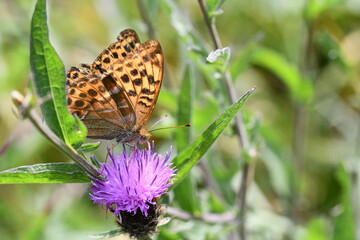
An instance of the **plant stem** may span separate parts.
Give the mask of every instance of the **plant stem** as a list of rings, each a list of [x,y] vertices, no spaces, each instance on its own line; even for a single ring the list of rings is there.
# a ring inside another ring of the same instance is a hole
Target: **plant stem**
[[[70,147],[62,141],[48,128],[42,122],[40,117],[26,100],[20,93],[14,91],[12,94],[13,101],[18,108],[20,113],[24,118],[28,118],[35,127],[56,147],[63,152],[76,163],[82,167],[85,171],[94,177],[99,177],[100,173],[96,169],[77,153],[74,149]]]
[[[205,21],[212,40],[214,45],[215,50],[216,49],[221,49],[222,45],[220,41],[219,35],[215,26],[214,22],[211,21],[208,16],[205,4],[202,0],[198,0],[199,5]],[[247,149],[249,146],[249,144],[246,133],[243,126],[242,119],[240,113],[235,117],[235,124],[236,128],[239,138],[242,149],[243,148]],[[231,104],[235,103],[237,99],[236,92],[235,94],[235,89],[232,83],[231,77],[229,72],[225,72],[223,76],[225,83],[225,84]]]
[[[242,214],[241,228],[239,229],[240,239],[244,240],[246,239],[245,228],[245,221],[246,195],[248,185],[251,180],[249,177],[249,172],[251,168],[250,163],[245,162],[242,169],[242,176],[239,193],[238,199],[240,211]],[[207,27],[209,32],[215,49],[221,49],[222,46],[218,32],[213,20],[209,18],[204,0],[198,0],[198,3],[205,21]],[[249,143],[245,129],[242,120],[240,112],[235,118],[235,125],[237,133],[240,143],[240,147],[247,151],[249,148]],[[232,81],[230,73],[228,71],[223,74],[223,77],[228,94],[230,103],[236,102],[237,97],[235,91]]]
[[[207,27],[211,36],[211,40],[213,41],[213,45],[214,45],[216,49],[218,49],[222,48],[222,46],[216,27],[213,20],[212,22],[207,13],[207,10],[205,4],[203,0],[198,0],[199,5],[205,21]]]
[[[41,119],[38,115],[33,109],[29,113],[28,117],[29,119],[40,132],[51,142],[60,150],[62,151],[70,158],[76,163],[81,166],[84,170],[94,177],[99,177],[100,173],[90,164],[83,158],[72,148],[67,145],[62,141],[52,132],[41,123]]]

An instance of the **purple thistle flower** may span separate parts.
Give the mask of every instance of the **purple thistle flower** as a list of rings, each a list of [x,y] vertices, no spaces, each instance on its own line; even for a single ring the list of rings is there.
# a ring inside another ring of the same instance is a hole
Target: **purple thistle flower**
[[[167,153],[164,159],[162,155],[158,154],[153,151],[154,143],[148,143],[148,149],[139,150],[136,146],[129,154],[124,147],[123,154],[118,154],[108,153],[109,159],[106,163],[100,163],[100,171],[104,179],[97,179],[91,177],[93,186],[90,189],[92,192],[89,197],[94,203],[105,205],[107,210],[111,210],[116,216],[121,216],[120,212],[128,212],[134,215],[140,210],[143,215],[147,217],[150,205],[156,205],[156,199],[166,192],[168,188],[172,185],[171,180],[175,173],[176,169],[171,167],[172,163],[168,162],[171,151]]]

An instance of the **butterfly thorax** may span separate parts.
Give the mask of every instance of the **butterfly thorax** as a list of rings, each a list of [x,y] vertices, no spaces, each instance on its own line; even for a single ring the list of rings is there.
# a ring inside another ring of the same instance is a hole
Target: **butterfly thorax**
[[[144,128],[142,128],[138,131],[134,131],[136,132],[130,130],[126,131],[122,131],[117,135],[116,140],[119,143],[126,144],[139,143],[143,143],[147,141],[151,136],[151,134],[147,132]]]

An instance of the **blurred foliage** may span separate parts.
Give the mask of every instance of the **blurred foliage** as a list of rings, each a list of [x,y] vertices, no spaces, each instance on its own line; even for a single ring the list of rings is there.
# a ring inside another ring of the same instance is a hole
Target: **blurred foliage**
[[[219,71],[229,71],[238,97],[254,86],[256,90],[242,110],[252,152],[253,180],[248,191],[246,224],[248,239],[360,239],[360,186],[359,181],[360,99],[360,3],[356,0],[302,0],[207,1],[207,5],[218,30],[223,46],[231,48],[231,57],[225,69],[205,61],[207,55],[214,50],[202,16],[196,1],[146,0],[144,3],[155,30],[156,38],[161,42],[166,64],[164,83],[150,125],[167,113],[168,117],[160,125],[176,126],[179,113],[187,114],[193,125],[185,137],[194,140],[230,104]],[[0,185],[0,239],[84,239],[87,235],[114,229],[113,217],[91,203],[87,197],[87,184],[47,185]],[[30,21],[36,1],[20,0],[2,0],[0,4],[0,76],[0,124],[2,128],[0,136],[0,170],[31,164],[70,161],[47,142],[28,122],[16,118],[10,98],[10,92],[15,89],[24,92],[31,86],[29,55]],[[66,68],[81,63],[91,63],[101,50],[113,42],[120,31],[127,28],[136,29],[142,41],[149,39],[146,31],[149,24],[144,22],[136,1],[97,0],[89,1],[48,1],[50,39]],[[185,194],[183,190],[169,196],[169,205],[200,215],[207,213],[237,212],[237,201],[244,156],[234,129],[228,128],[189,176],[185,183],[193,189]],[[239,229],[239,223],[206,223],[196,220],[186,221],[174,218],[169,224],[162,227],[157,239],[229,239],[229,234]],[[176,146],[175,136],[184,129],[153,132],[159,153],[164,152],[171,145]],[[191,111],[180,111],[178,101],[183,79],[188,81],[190,75],[193,87]],[[103,157],[105,141],[96,153]],[[183,149],[186,140],[178,146]],[[191,201],[186,200],[191,193]]]

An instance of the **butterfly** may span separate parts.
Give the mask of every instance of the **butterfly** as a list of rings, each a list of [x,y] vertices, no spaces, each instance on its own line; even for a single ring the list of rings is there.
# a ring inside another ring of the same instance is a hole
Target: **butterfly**
[[[77,67],[71,67],[67,72],[66,88],[67,102],[67,107],[70,113],[79,117],[86,126],[88,130],[87,137],[95,139],[116,139],[117,143],[129,144],[146,141],[152,135],[144,129],[144,125],[147,123],[156,103],[162,83],[164,64],[164,59],[159,42],[152,40],[141,43],[135,31],[128,29],[121,32],[117,38],[117,41],[102,51],[92,64],[81,64]]]

